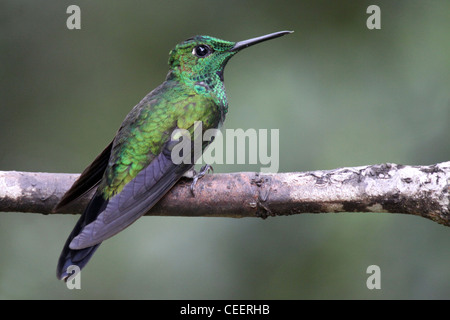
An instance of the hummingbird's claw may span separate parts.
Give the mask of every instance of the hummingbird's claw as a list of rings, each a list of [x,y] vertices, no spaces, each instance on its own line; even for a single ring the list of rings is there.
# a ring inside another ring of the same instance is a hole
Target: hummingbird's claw
[[[194,174],[192,180],[193,178],[193,181],[190,187],[191,192],[192,196],[196,197],[195,196],[195,186],[198,180],[208,173],[209,171],[213,172],[213,168],[211,165],[207,164],[203,166],[202,166],[199,172],[198,173],[194,170],[193,169]]]

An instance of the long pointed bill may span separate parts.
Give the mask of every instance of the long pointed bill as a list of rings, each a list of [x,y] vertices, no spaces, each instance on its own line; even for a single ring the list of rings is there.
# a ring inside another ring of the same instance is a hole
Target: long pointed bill
[[[248,47],[261,42],[279,37],[280,37],[287,34],[293,33],[293,31],[279,31],[281,32],[277,32],[258,37],[242,41],[237,42],[234,46],[230,51],[238,51],[240,50]]]

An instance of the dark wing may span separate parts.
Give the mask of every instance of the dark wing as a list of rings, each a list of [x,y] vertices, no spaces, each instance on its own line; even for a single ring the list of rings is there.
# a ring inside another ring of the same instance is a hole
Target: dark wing
[[[193,164],[174,164],[171,159],[171,153],[170,148],[166,146],[162,152],[144,169],[131,181],[124,187],[122,191],[107,201],[101,193],[97,191],[67,240],[59,259],[57,269],[57,278],[62,279],[68,278],[67,268],[71,265],[76,265],[81,269],[86,265],[102,241],[114,235],[130,225],[145,213],[164,196],[183,175],[186,171],[193,167]]]
[[[161,85],[140,102],[126,117],[114,140],[114,145],[110,145],[87,170],[97,177],[91,178],[87,175],[74,185],[63,203],[68,203],[85,192],[98,185],[97,191],[67,240],[59,260],[57,274],[59,278],[67,277],[66,268],[72,264],[82,268],[89,260],[102,241],[116,234],[131,224],[153,207],[194,164],[194,159],[185,163],[176,164],[172,162],[171,153],[178,141],[171,140],[171,132],[178,127],[180,118],[180,127],[188,130],[191,135],[194,130],[194,121],[200,117],[206,119],[204,130],[218,125],[217,105],[212,101],[198,101],[198,96],[179,92],[175,95],[184,98],[173,101],[165,97],[162,89],[167,89]],[[198,110],[195,106],[201,105],[205,114],[197,115]],[[190,155],[195,159],[192,142]],[[168,107],[176,110],[178,112],[167,112]],[[172,83],[165,82],[166,86],[176,86]],[[170,87],[168,91],[172,92],[178,88]]]
[[[187,171],[193,167],[193,164],[174,164],[171,159],[171,149],[168,142],[162,152],[144,169],[122,189],[122,191],[108,200],[105,208],[98,215],[94,221],[85,226],[77,236],[70,242],[70,249],[78,250],[94,246],[116,234],[127,227],[143,215],[161,199],[183,175]]]
[[[98,185],[101,180],[106,169],[108,164],[112,149],[113,143],[112,141],[82,173],[79,178],[75,181],[71,188],[67,191],[53,210],[55,212],[78,198],[91,190]]]

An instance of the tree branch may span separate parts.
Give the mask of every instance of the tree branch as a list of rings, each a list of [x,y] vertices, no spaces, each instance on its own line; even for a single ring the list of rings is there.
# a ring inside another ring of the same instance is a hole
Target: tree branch
[[[200,179],[196,186],[196,197],[190,194],[190,180],[182,180],[154,207],[146,214],[158,216],[247,217],[261,217],[307,213],[346,212],[381,212],[411,214],[424,217],[450,227],[450,161],[428,166],[408,166],[393,164],[386,164],[344,168],[334,170],[269,174],[247,172],[228,174],[211,174]],[[71,174],[0,171],[0,212],[32,212],[51,214],[53,208],[79,175]],[[58,213],[71,213],[80,214],[90,199],[92,192],[64,208]]]

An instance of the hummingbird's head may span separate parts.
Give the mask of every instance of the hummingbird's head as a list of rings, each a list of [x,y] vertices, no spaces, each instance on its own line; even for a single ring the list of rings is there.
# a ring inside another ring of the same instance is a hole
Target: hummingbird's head
[[[169,66],[174,75],[186,81],[195,81],[193,82],[203,81],[207,82],[213,79],[219,79],[223,82],[223,71],[225,66],[230,58],[242,49],[250,46],[254,44],[281,36],[292,32],[290,31],[282,31],[243,41],[234,42],[223,40],[209,36],[197,36],[187,39],[176,46],[170,53],[169,62]]]
[[[170,52],[169,63],[169,67],[180,77],[184,79],[191,79],[195,81],[204,77],[211,77],[211,75],[218,74],[222,79],[223,70],[228,60],[238,51],[231,51],[235,44],[234,42],[227,41],[208,36],[195,36],[184,41],[179,44]]]

